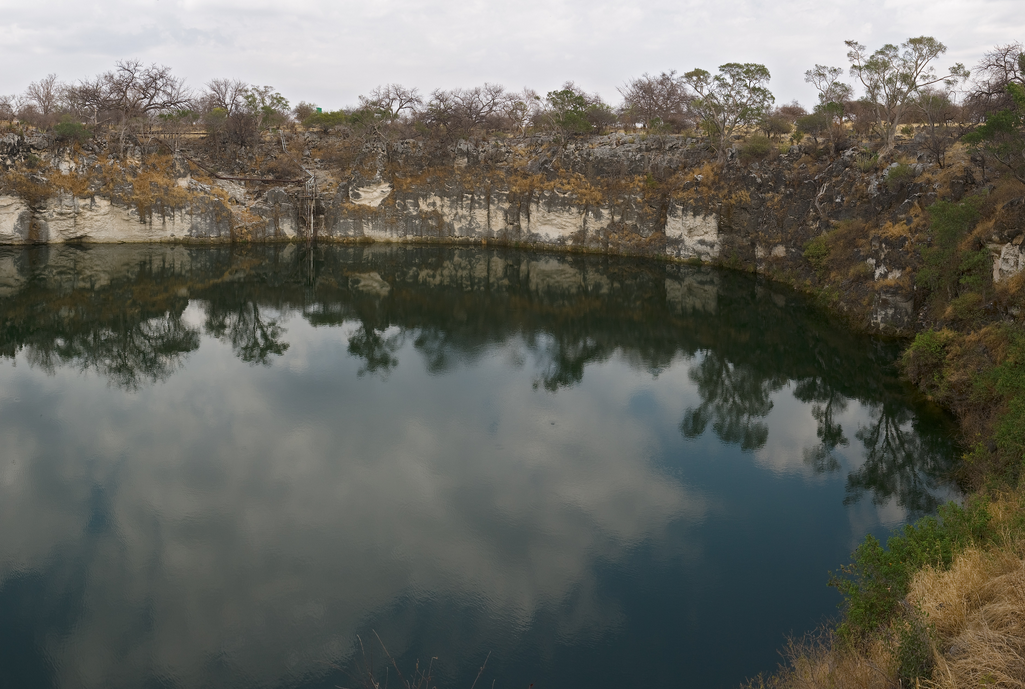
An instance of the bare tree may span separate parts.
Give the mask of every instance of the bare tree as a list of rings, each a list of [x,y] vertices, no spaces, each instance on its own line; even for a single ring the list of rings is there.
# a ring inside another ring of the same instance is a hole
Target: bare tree
[[[1007,88],[1009,84],[1017,84],[1025,87],[1025,47],[1016,42],[995,47],[992,51],[986,53],[974,71],[975,76],[965,101],[977,117],[980,121],[985,114],[1015,107]]]
[[[647,129],[660,126],[666,126],[676,130],[683,129],[687,123],[687,108],[693,98],[687,88],[686,80],[673,70],[659,74],[656,78],[646,73],[639,78],[633,80],[618,89],[623,98],[622,115],[624,120],[631,123],[639,123]]]
[[[537,120],[543,110],[543,105],[540,95],[535,90],[525,87],[519,94],[511,94],[505,108],[504,115],[511,129],[517,131],[520,135],[524,134],[529,126]]]
[[[418,107],[422,105],[423,100],[416,88],[407,88],[398,84],[388,84],[377,87],[366,96],[359,96],[361,107],[380,110],[384,112],[389,120],[394,120],[413,115]]]
[[[100,75],[75,87],[69,97],[77,107],[92,110],[94,122],[98,121],[100,116],[113,122],[117,130],[121,153],[123,156],[128,129],[133,121],[188,107],[191,103],[191,94],[185,86],[183,79],[173,76],[169,67],[155,65],[145,66],[140,60],[125,60],[116,62],[116,68]]]
[[[14,95],[0,95],[0,120],[13,120],[20,106],[20,99]]]
[[[99,94],[103,101],[101,109],[116,112],[122,120],[164,112],[189,106],[191,102],[191,94],[185,86],[184,79],[173,76],[169,67],[155,65],[145,66],[138,60],[117,61],[115,70],[100,75],[97,79],[100,85]]]
[[[945,167],[945,154],[951,143],[951,138],[948,128],[948,123],[956,116],[956,108],[947,89],[927,88],[922,90],[915,102],[915,107],[923,116],[928,126],[928,137],[926,143],[926,148],[933,156],[937,164],[941,169]]]
[[[242,81],[230,79],[214,79],[206,84],[207,91],[204,97],[204,102],[208,110],[219,108],[224,110],[225,116],[229,117],[242,111],[246,104],[246,95],[249,90],[249,85]]]
[[[58,107],[62,89],[62,85],[58,82],[56,74],[51,73],[42,79],[32,83],[27,88],[25,94],[26,101],[34,105],[39,113],[45,118],[51,118],[56,112]]]
[[[517,111],[516,103],[522,100],[515,95],[507,93],[501,85],[486,84],[468,89],[434,90],[420,114],[422,121],[429,126],[441,128],[448,136],[467,136],[473,133],[506,128],[510,124],[508,118],[511,113],[515,118]]]
[[[301,101],[293,107],[292,114],[296,121],[300,123],[304,122],[310,116],[318,112],[316,104]]]

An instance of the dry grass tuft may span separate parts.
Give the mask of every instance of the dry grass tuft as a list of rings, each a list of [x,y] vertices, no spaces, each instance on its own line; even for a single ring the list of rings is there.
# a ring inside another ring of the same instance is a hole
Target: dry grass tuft
[[[949,577],[936,576],[935,572],[923,572],[916,580],[913,595],[929,596],[930,618],[936,623],[938,651],[936,661],[935,683],[940,689],[985,686],[1025,689],[1025,561],[1008,556],[991,558],[973,550],[957,562]]]
[[[971,547],[956,558],[950,570],[944,572],[928,568],[917,573],[911,584],[908,600],[919,605],[935,629],[936,665],[931,685],[939,689],[960,689],[966,687],[998,687],[1010,689],[1025,689],[1025,558],[1021,555],[1025,542],[1016,523],[1021,513],[1020,498],[1006,496],[990,505],[991,514],[1003,533],[1002,546],[983,550]]]
[[[747,683],[744,689],[892,689],[896,682],[893,670],[895,660],[891,645],[882,639],[875,639],[865,646],[855,649],[845,646],[829,635],[810,637],[799,641],[791,640],[783,651],[786,662],[779,672],[768,679],[761,677]]]

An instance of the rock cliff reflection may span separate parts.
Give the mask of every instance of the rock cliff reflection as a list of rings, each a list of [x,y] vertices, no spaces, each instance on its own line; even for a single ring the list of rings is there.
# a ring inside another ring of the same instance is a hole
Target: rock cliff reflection
[[[698,685],[725,686],[772,666],[784,633],[805,631],[836,603],[823,581],[861,535],[932,509],[952,492],[944,480],[954,452],[943,418],[923,405],[894,377],[892,345],[849,335],[795,296],[750,278],[707,269],[621,260],[478,250],[358,247],[211,249],[147,246],[86,249],[54,246],[0,253],[0,652],[0,684],[33,687],[355,686],[364,683],[354,639],[380,634],[401,667],[436,655],[438,686],[468,686],[490,650],[488,685],[602,686],[677,683],[682,669]]]

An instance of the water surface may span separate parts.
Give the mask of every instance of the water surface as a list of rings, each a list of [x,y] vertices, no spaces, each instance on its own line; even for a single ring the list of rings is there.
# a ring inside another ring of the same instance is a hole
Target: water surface
[[[730,686],[775,666],[786,633],[803,634],[836,612],[837,594],[824,584],[866,532],[881,535],[955,494],[945,479],[954,455],[949,423],[895,377],[895,344],[850,334],[795,294],[745,275],[635,260],[460,249],[273,246],[248,248],[125,247],[0,249],[0,685],[26,687],[357,687],[373,679],[400,686],[383,647],[407,679],[432,658],[434,685],[469,688],[487,658],[478,687]]]

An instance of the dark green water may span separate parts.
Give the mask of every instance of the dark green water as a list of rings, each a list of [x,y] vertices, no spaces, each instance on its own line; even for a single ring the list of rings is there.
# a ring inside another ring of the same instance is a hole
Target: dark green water
[[[825,583],[865,533],[882,534],[956,494],[945,478],[955,453],[949,423],[896,379],[893,344],[852,335],[792,293],[742,274],[622,259],[430,248],[260,247],[242,250],[128,246],[0,250],[0,687],[359,687],[374,679],[401,686],[381,642],[407,680],[433,658],[433,685],[469,689],[486,659],[477,687],[729,687],[775,665],[786,634],[803,634],[836,612],[838,597]]]

